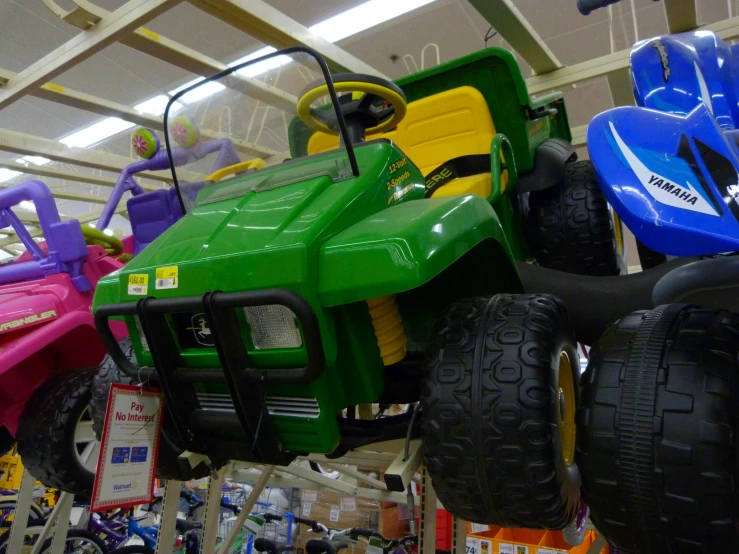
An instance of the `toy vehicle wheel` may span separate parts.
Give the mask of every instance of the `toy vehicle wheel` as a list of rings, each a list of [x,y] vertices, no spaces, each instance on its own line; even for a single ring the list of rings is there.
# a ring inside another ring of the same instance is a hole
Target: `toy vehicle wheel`
[[[526,219],[526,227],[535,260],[541,266],[570,273],[595,276],[618,275],[626,269],[622,259],[623,251],[620,226],[616,221],[598,184],[591,162],[586,160],[567,164],[563,183],[545,190],[532,192],[529,197],[529,212]]]
[[[665,254],[660,253],[649,248],[636,238],[636,243],[641,267],[644,270],[650,269],[666,262],[667,258]]]
[[[210,475],[210,468],[202,463],[192,469],[187,461],[178,457],[185,449],[179,446],[172,439],[175,435],[174,426],[165,409],[163,423],[163,432],[160,438],[159,451],[157,466],[157,477],[164,479],[188,480],[206,477]],[[110,387],[112,383],[137,384],[122,372],[107,354],[94,377],[90,405],[93,422],[93,429],[98,440],[101,438],[104,425],[105,416]],[[120,340],[121,349],[133,364],[137,363],[130,338],[126,337]],[[215,458],[213,453],[209,453],[212,462],[217,469],[228,461]]]
[[[93,554],[107,554],[108,550],[103,540],[94,533],[85,530],[77,529],[69,529],[64,544],[63,552]],[[51,552],[52,544],[52,539],[48,539],[42,546],[40,550],[41,553]]]
[[[580,476],[575,462],[575,376],[579,374],[579,358],[563,302],[550,295],[528,294],[523,295],[501,294],[491,297],[457,301],[438,318],[427,354],[421,400],[425,461],[439,499],[450,512],[466,521],[510,527],[562,529],[575,517],[579,504]]]
[[[591,510],[591,519],[609,542],[625,554],[690,552],[735,553],[739,547],[739,508],[736,503],[737,425],[736,396],[739,389],[739,316],[725,311],[704,310],[684,305],[664,305],[654,310],[635,312],[613,325],[594,346],[588,367],[581,380],[582,404],[578,413],[578,462],[583,474],[583,494]]]
[[[112,554],[154,554],[154,550],[146,545],[131,545],[122,547],[113,551]]]
[[[0,456],[5,455],[13,446],[15,442],[15,439],[5,426],[0,426]]]
[[[17,435],[18,451],[27,470],[46,486],[88,497],[92,491],[100,443],[95,440],[89,410],[90,390],[95,369],[69,370],[57,375],[38,388],[26,404],[20,418]]]

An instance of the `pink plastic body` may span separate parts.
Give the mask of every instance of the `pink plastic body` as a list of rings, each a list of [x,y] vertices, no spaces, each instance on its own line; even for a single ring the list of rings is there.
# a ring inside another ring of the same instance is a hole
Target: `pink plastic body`
[[[106,352],[95,328],[91,308],[95,286],[101,278],[125,265],[108,255],[101,246],[88,246],[89,255],[84,263],[83,272],[93,286],[93,290],[81,293],[73,286],[69,273],[58,273],[36,280],[0,285],[0,426],[4,426],[15,436],[20,415],[28,399],[42,384],[55,375],[75,368],[94,367],[100,364]],[[124,323],[111,323],[117,339],[127,335]],[[126,252],[133,251],[133,241],[129,238],[123,240]],[[24,253],[15,264],[24,261]]]

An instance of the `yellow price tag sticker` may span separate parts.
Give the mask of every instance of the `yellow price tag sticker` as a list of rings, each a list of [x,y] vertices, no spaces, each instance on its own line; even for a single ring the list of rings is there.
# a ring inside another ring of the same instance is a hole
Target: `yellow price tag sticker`
[[[178,266],[167,266],[156,269],[156,276],[155,289],[170,289],[177,288],[179,283],[178,274]]]
[[[66,90],[66,88],[60,85],[55,84],[51,83],[46,83],[41,87],[43,88],[54,91],[60,93],[64,93]]]
[[[149,276],[146,274],[130,274],[128,277],[128,295],[144,295],[148,294],[148,284]]]
[[[160,41],[161,39],[160,35],[157,33],[146,28],[142,27],[138,29],[140,33],[149,38],[156,41]]]

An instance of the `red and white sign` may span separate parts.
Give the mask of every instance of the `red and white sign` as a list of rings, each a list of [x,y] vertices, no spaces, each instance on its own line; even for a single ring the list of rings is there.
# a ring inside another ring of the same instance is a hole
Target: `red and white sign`
[[[131,385],[113,384],[110,389],[97,472],[94,487],[91,510],[98,511],[114,509],[151,502],[153,498],[156,468],[164,404],[163,396],[160,390]]]

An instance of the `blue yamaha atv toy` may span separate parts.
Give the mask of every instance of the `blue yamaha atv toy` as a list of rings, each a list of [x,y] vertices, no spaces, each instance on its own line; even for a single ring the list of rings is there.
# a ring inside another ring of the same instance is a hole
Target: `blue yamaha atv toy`
[[[643,41],[634,46],[631,57],[635,97],[639,106],[615,108],[595,117],[588,130],[588,148],[602,191],[621,219],[647,248],[678,258],[638,274],[596,279],[563,275],[540,268],[519,267],[526,290],[558,294],[568,306],[578,340],[594,345],[588,367],[581,379],[577,425],[577,463],[583,475],[582,495],[591,509],[591,519],[607,540],[623,554],[654,554],[692,552],[735,553],[739,550],[738,460],[739,322],[739,307],[739,189],[739,108],[736,94],[737,52],[712,33],[698,31]]]

